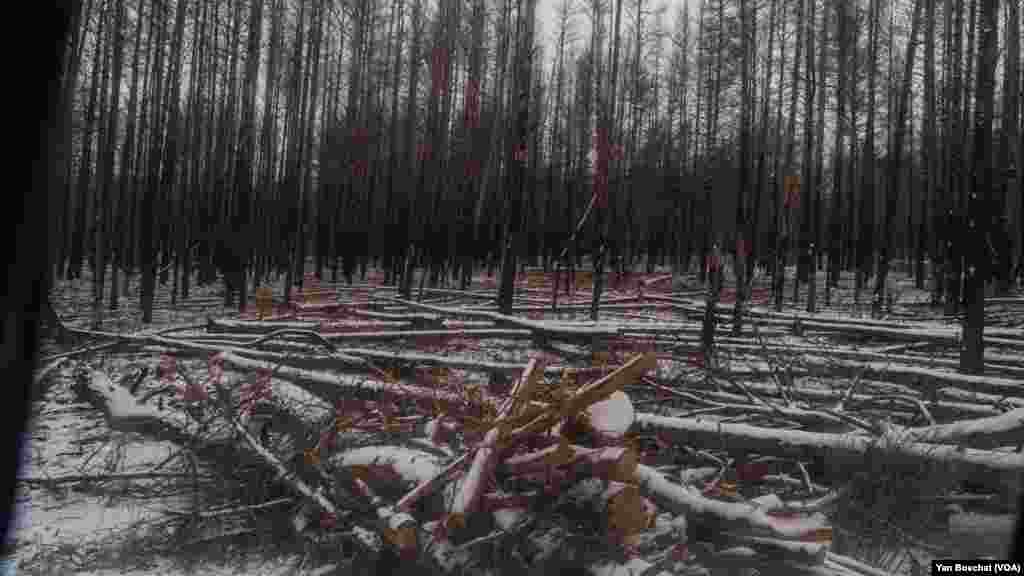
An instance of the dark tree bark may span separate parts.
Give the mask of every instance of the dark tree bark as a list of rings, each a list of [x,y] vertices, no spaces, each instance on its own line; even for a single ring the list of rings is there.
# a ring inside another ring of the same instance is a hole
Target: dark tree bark
[[[962,372],[979,373],[984,371],[983,342],[985,284],[991,276],[991,253],[988,247],[991,243],[993,219],[993,151],[992,123],[994,115],[995,69],[997,53],[998,0],[981,0],[981,8],[975,97],[973,157],[971,180],[972,184],[967,200],[967,235],[965,299],[966,313],[963,325],[963,341],[960,360]]]

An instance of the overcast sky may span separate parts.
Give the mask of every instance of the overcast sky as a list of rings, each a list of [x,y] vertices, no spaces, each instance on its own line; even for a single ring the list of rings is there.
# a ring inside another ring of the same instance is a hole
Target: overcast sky
[[[557,8],[564,0],[537,0],[537,27],[536,31],[540,40],[545,46],[545,69],[550,62],[557,39]],[[690,5],[691,15],[695,16],[700,3],[699,0],[644,0],[645,11],[650,12],[663,4],[668,7],[665,16],[665,22],[661,23],[664,30],[671,31],[673,24],[677,7],[681,7],[684,3]],[[589,38],[590,28],[589,18],[586,14],[587,0],[570,0],[576,12],[572,18],[572,28],[578,47]],[[623,21],[621,34],[624,39],[628,37],[627,15],[636,0],[624,0],[623,11]],[[605,0],[610,6],[614,6],[614,0]],[[648,17],[648,26],[652,25]]]

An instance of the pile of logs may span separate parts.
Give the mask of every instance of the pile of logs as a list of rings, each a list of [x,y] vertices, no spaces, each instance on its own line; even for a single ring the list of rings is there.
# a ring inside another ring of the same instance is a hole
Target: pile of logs
[[[405,559],[424,555],[447,573],[479,562],[477,540],[510,542],[521,536],[533,563],[551,555],[565,561],[558,547],[547,549],[543,541],[556,526],[551,517],[564,517],[579,535],[605,540],[604,553],[585,560],[595,574],[615,563],[636,566],[658,546],[666,563],[699,560],[688,551],[690,532],[698,525],[715,526],[718,535],[737,546],[756,550],[755,563],[823,564],[829,531],[822,515],[773,514],[771,507],[717,498],[728,492],[703,493],[640,462],[637,440],[630,434],[637,416],[623,386],[633,383],[654,366],[654,355],[638,355],[603,376],[586,382],[572,371],[547,384],[542,363],[532,359],[506,394],[494,394],[472,387],[462,395],[395,382],[346,379],[324,373],[277,367],[278,381],[268,377],[275,367],[230,353],[213,355],[205,383],[178,366],[174,379],[179,389],[176,398],[156,403],[153,382],[131,391],[95,369],[78,371],[80,390],[107,418],[112,427],[182,444],[203,445],[200,454],[215,460],[228,443],[268,469],[309,504],[301,514],[320,520],[320,526],[339,530],[343,522],[361,547],[374,552],[390,551]],[[259,414],[272,414],[277,440],[254,427]],[[242,383],[238,377],[246,371],[262,374],[254,383]],[[319,431],[312,446],[301,445],[310,430]],[[163,363],[163,386],[168,385],[168,362]],[[311,523],[307,517],[297,523],[305,529]],[[302,458],[289,457],[285,444]],[[321,410],[309,410],[311,400]]]
[[[494,555],[517,562],[516,574],[573,565],[595,574],[671,574],[688,567],[754,567],[767,574],[871,574],[871,568],[829,551],[833,529],[822,511],[844,493],[818,484],[802,463],[854,461],[879,452],[913,463],[949,465],[998,491],[1024,470],[1024,454],[1003,448],[1024,443],[1023,381],[1006,376],[979,378],[915,366],[878,362],[844,363],[810,347],[800,366],[700,366],[708,376],[684,383],[665,375],[664,366],[686,362],[666,350],[698,332],[684,323],[547,321],[503,315],[486,306],[447,306],[377,296],[373,299],[340,298],[333,290],[309,285],[287,311],[264,320],[210,319],[203,334],[104,335],[164,354],[155,379],[114,381],[102,371],[80,368],[78,390],[104,414],[113,429],[200,448],[196,455],[216,462],[229,445],[247,464],[264,468],[305,503],[292,522],[300,533],[336,532],[378,558],[395,557],[447,573],[481,569],[495,563]],[[451,343],[456,339],[532,339],[539,349],[525,364],[460,355],[341,347],[347,341],[419,342],[429,338]],[[926,426],[868,421],[846,409],[874,404],[900,407],[931,420]],[[857,374],[845,392],[797,383],[816,364]],[[859,328],[808,318],[805,327],[827,333],[851,328],[903,341],[915,331],[881,323],[863,323]],[[688,414],[638,411],[654,395],[664,404],[690,405]],[[723,338],[718,345],[768,354],[766,343]],[[934,383],[930,398],[913,396],[910,385],[925,378]],[[896,378],[898,391],[874,386],[867,378]],[[770,311],[755,311],[768,335],[776,318]],[[654,295],[648,297],[690,312],[689,302]],[[913,338],[943,342],[952,337],[938,331]],[[971,400],[950,395],[957,385],[973,390]],[[999,406],[977,399],[986,393],[1002,395]],[[740,376],[776,382],[739,382]],[[788,425],[762,425],[772,418]],[[1015,333],[993,336],[1015,341]]]

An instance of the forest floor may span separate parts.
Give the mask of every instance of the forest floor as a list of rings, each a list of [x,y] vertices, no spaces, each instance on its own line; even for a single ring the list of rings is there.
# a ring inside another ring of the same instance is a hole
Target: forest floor
[[[282,509],[296,509],[292,503],[225,516],[214,529],[194,525],[196,505],[209,512],[246,502],[253,485],[224,477],[203,462],[187,467],[174,444],[137,433],[111,430],[102,412],[75,392],[74,379],[81,362],[118,382],[131,379],[140,366],[156,367],[161,352],[146,345],[125,350],[115,347],[65,361],[39,380],[40,398],[34,405],[19,484],[15,554],[19,574],[154,576],[160,574],[263,575],[343,573],[308,540],[281,537]],[[956,346],[935,342],[958,327],[928,305],[929,293],[916,289],[905,273],[896,272],[893,303],[881,318],[870,319],[869,293],[855,306],[850,278],[844,276],[827,307],[819,294],[819,314],[801,329],[792,329],[794,315],[804,316],[806,287],[795,307],[787,285],[785,309],[780,315],[756,299],[768,285],[755,285],[755,307],[766,312],[758,340],[721,338],[726,374],[749,355],[775,359],[797,370],[787,385],[791,391],[836,393],[849,400],[858,394],[909,395],[907,380],[858,370],[875,363],[955,374]],[[879,574],[927,574],[930,558],[1006,557],[1016,506],[1015,487],[977,495],[964,493],[961,486],[942,486],[929,493],[924,484],[943,484],[925,476],[900,478],[878,462],[837,475],[893,474],[880,483],[862,479],[822,508],[830,523],[829,552],[876,566]],[[238,311],[222,307],[222,283],[194,287],[188,301],[171,304],[168,287],[159,287],[152,325],[142,326],[136,277],[116,313],[105,310],[101,331],[134,334],[181,326],[177,338],[210,339],[202,326],[208,318],[238,319]],[[471,336],[437,341],[428,339],[348,341],[361,349],[396,354],[417,352],[481,363],[523,363],[538,356],[553,364],[560,359],[529,339]],[[602,323],[638,326],[697,325],[703,295],[694,278],[686,277],[661,293],[661,307],[656,299],[645,306],[626,306],[635,285],[614,287],[607,294],[613,303],[600,314]],[[1024,382],[1024,296],[1017,293],[986,307],[988,336],[1004,339],[986,348],[996,381]],[[691,392],[724,403],[746,403],[740,385],[732,394],[699,378],[698,333],[691,330],[672,343],[658,338],[657,380],[692,383]],[[51,296],[56,310],[68,327],[90,329],[92,290],[89,270],[81,280],[61,283]],[[1012,402],[976,391],[945,397],[947,409],[962,405],[967,414],[926,415],[934,424],[1009,412],[1024,405],[1024,388]],[[830,496],[829,462],[772,476],[782,484],[795,479],[795,486],[770,492],[786,497]],[[581,323],[587,319],[586,307],[554,313],[539,310],[542,299],[550,304],[550,288],[526,291],[516,316],[538,322]],[[636,410],[685,419],[703,409],[692,399],[648,395],[630,390]],[[104,340],[84,338],[70,346],[44,341],[41,354],[44,358]],[[432,305],[449,307],[487,304],[487,300],[449,297],[427,299]],[[1001,453],[1024,441],[1020,427],[1012,429],[1013,441],[989,442],[989,452]],[[561,349],[586,365],[592,352],[581,346]],[[907,427],[924,424],[898,409],[891,420]],[[496,278],[476,277],[471,290],[492,289]],[[758,488],[758,493],[731,494],[732,500],[753,501],[769,492]],[[883,420],[884,412],[864,410],[857,422]],[[356,281],[370,294],[382,275],[372,272],[368,281]],[[871,574],[869,566],[820,574]],[[747,385],[755,396],[766,395],[752,374]],[[740,573],[723,569],[710,574],[758,574],[756,567]],[[804,403],[784,402],[796,418]],[[920,481],[923,500],[907,499]],[[820,433],[839,429],[834,425],[810,427]],[[275,299],[282,299],[281,282],[273,283]],[[693,446],[689,453],[713,451],[709,446]],[[688,573],[678,564],[662,573]],[[1003,484],[1019,482],[1020,475],[1009,474]],[[718,422],[740,422],[735,414]],[[819,367],[802,375],[799,367]],[[712,470],[712,484],[723,477]],[[903,514],[910,522],[893,521]]]

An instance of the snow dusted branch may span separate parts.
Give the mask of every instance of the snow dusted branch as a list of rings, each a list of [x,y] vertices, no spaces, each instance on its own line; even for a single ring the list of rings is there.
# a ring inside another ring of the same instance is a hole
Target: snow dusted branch
[[[726,530],[731,529],[753,534],[786,540],[799,540],[827,526],[823,515],[814,515],[806,518],[790,519],[771,516],[759,508],[749,504],[718,501],[700,495],[696,490],[669,481],[664,475],[645,465],[639,465],[634,476],[642,490],[650,495],[655,502],[678,514],[686,514],[689,522],[701,522]]]
[[[763,428],[749,425],[666,417],[639,412],[637,419],[638,428],[664,434],[676,441],[697,446],[729,445],[730,449],[801,459],[831,459],[853,456],[859,458],[870,450],[879,450],[908,457],[912,460],[938,462],[949,464],[972,476],[985,477],[995,472],[1024,472],[1024,454],[958,448],[954,446],[907,442],[896,436],[890,435],[879,439],[863,435],[818,433],[793,430]]]
[[[364,379],[349,375],[341,375],[282,366],[277,368],[278,377],[290,380],[317,396],[333,402],[344,396],[354,396],[375,401],[382,394],[387,393],[427,402],[437,401],[443,405],[462,405],[466,400],[462,396],[442,391],[395,383],[387,383],[371,379]],[[223,358],[225,363],[233,365],[239,368],[253,370],[261,368],[272,369],[274,364],[248,359],[232,353],[224,353]]]
[[[960,444],[980,449],[986,449],[1001,446],[1018,445],[1024,443],[1024,408],[1019,408],[1001,415],[922,427],[903,429],[896,432],[909,441],[948,444]]]

